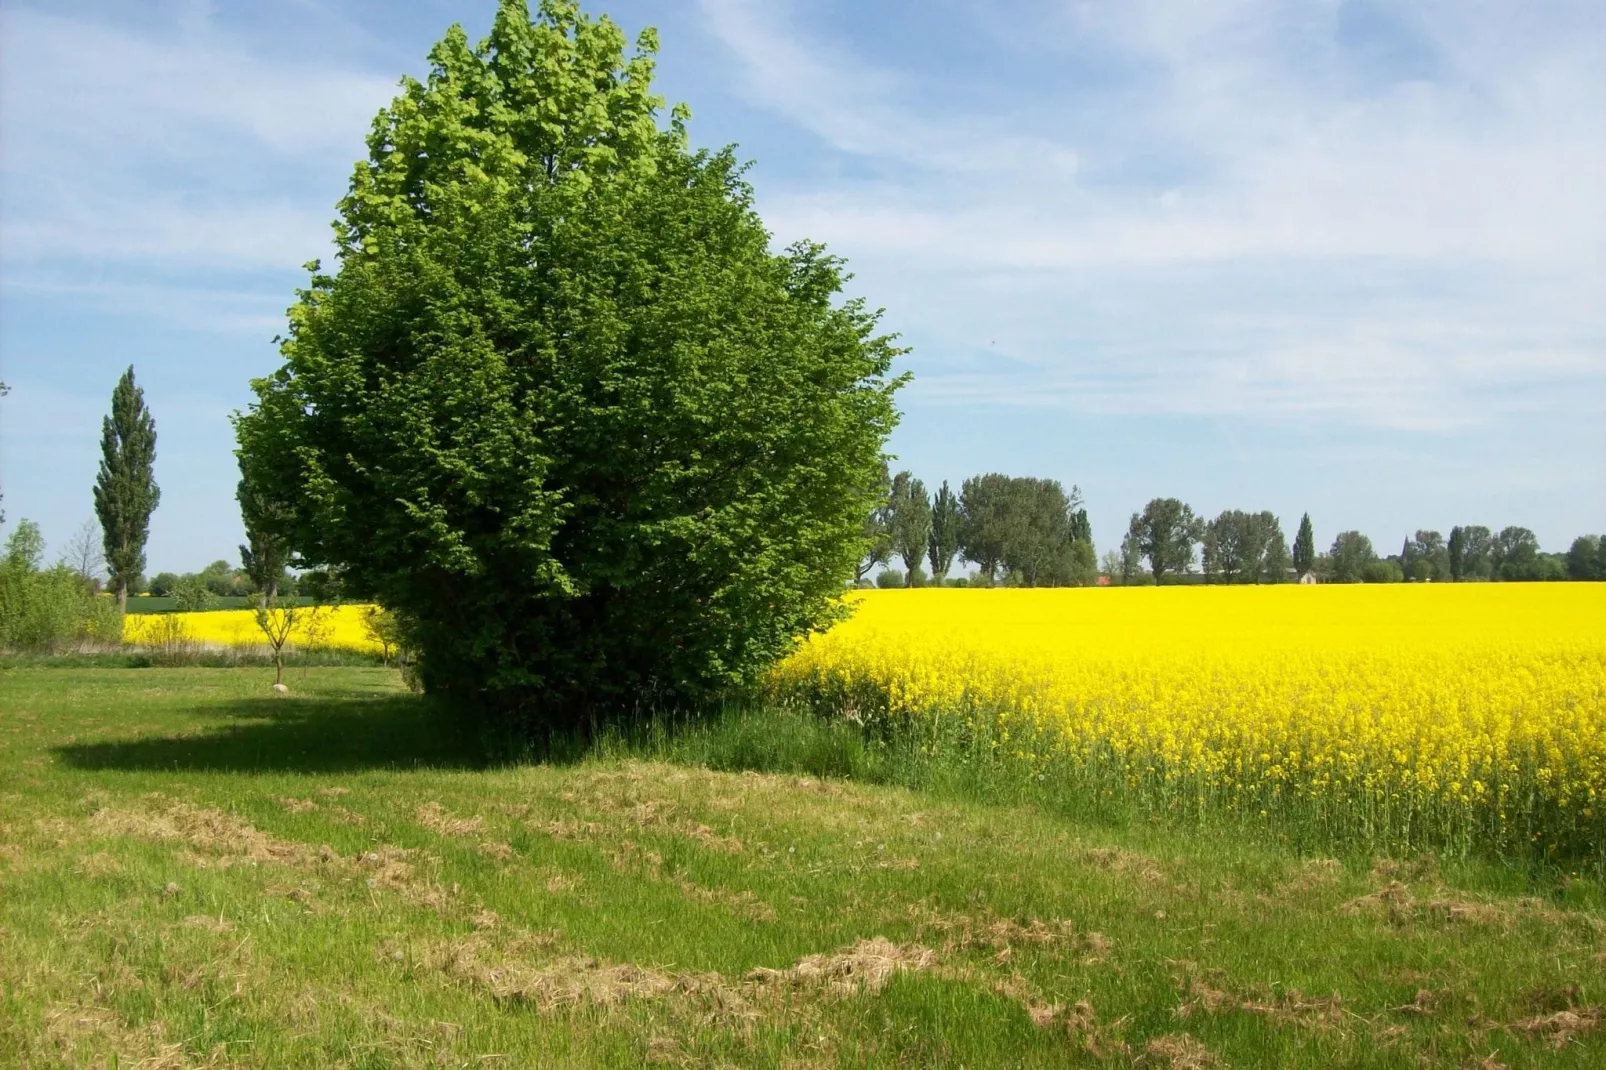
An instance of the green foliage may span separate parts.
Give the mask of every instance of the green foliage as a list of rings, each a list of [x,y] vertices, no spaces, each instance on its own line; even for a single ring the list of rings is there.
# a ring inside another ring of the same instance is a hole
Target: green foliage
[[[265,488],[254,485],[248,476],[243,475],[237,487],[237,497],[248,542],[238,547],[249,592],[275,598],[287,581],[286,568],[290,557],[287,539],[292,516],[289,506],[272,498]]]
[[[120,640],[121,618],[113,601],[96,595],[93,586],[66,564],[43,568],[44,541],[37,524],[24,518],[10,534],[0,560],[0,648],[36,652],[60,652],[84,642],[116,643]]]
[[[855,582],[863,584],[870,573],[890,563],[892,555],[891,530],[891,508],[890,504],[891,480],[886,461],[883,456],[878,477],[875,481],[872,495],[873,507],[864,515],[862,537],[866,549],[856,564]]]
[[[1494,536],[1491,543],[1490,560],[1494,578],[1507,581],[1532,581],[1546,578],[1544,566],[1540,560],[1539,544],[1535,533],[1524,527],[1508,526]]]
[[[179,579],[172,588],[171,593],[177,612],[198,612],[208,610],[217,596],[209,585],[204,575],[190,574]]]
[[[1316,561],[1313,527],[1308,512],[1302,516],[1292,550],[1292,564],[1296,572],[1302,576],[1314,570]]]
[[[1394,583],[1403,582],[1407,577],[1402,567],[1393,560],[1385,559],[1374,559],[1363,564],[1359,574],[1360,582],[1369,583]]]
[[[144,569],[150,517],[161,497],[154,478],[156,435],[154,421],[144,404],[143,391],[136,385],[131,365],[113,390],[111,412],[103,421],[101,460],[94,489],[95,508],[103,533],[104,560],[120,607],[125,603],[132,582]]]
[[[979,574],[990,586],[1001,578],[1010,585],[1051,586],[1093,583],[1097,576],[1097,560],[1092,545],[1091,528],[1077,487],[1067,493],[1058,480],[988,474],[965,480],[957,503],[959,545],[964,556],[979,566]]]
[[[1072,515],[1080,506],[1079,492],[1068,495],[1057,480],[1026,477],[1010,479],[1006,501],[1008,506],[1002,562],[1007,570],[1010,583],[1023,586],[1063,585],[1071,582],[1072,571],[1081,571],[1082,556],[1078,555],[1074,569],[1071,554]]]
[[[945,479],[933,499],[932,507],[931,530],[928,539],[928,556],[933,580],[940,585],[945,579],[960,548],[962,532],[962,520],[958,497],[950,489]]]
[[[1493,553],[1494,543],[1492,532],[1488,527],[1479,525],[1462,527],[1462,580],[1489,580],[1495,578]]]
[[[180,576],[170,571],[165,571],[157,574],[149,583],[149,594],[155,597],[164,598],[172,596],[180,580]]]
[[[1606,538],[1586,535],[1574,540],[1566,555],[1567,576],[1574,580],[1606,580]]]
[[[1331,582],[1344,583],[1354,583],[1363,581],[1365,567],[1378,559],[1369,537],[1357,531],[1344,531],[1336,537],[1328,556],[1329,578]]]
[[[962,484],[960,495],[961,527],[961,552],[966,559],[978,565],[980,573],[989,586],[996,581],[1009,537],[1012,489],[1010,477],[999,473],[990,473],[966,479]]]
[[[1204,525],[1194,514],[1190,506],[1174,498],[1152,499],[1141,513],[1132,514],[1128,534],[1135,540],[1141,557],[1147,559],[1156,584],[1161,584],[1166,574],[1180,575],[1191,571],[1195,555],[1194,547],[1204,536]]]
[[[923,482],[906,471],[902,471],[892,478],[889,502],[890,536],[893,554],[902,558],[911,587],[915,584],[915,577],[920,568],[920,563],[927,551],[932,529],[932,507]]]
[[[1228,584],[1239,582],[1280,582],[1287,565],[1288,552],[1278,518],[1269,512],[1251,513],[1228,509],[1204,525],[1201,559],[1207,583],[1213,578]]]
[[[750,682],[801,635],[841,613],[834,600],[867,548],[864,529],[894,416],[890,364],[898,352],[862,301],[840,302],[842,263],[808,242],[775,256],[733,152],[690,152],[681,108],[663,130],[650,86],[656,35],[642,33],[633,57],[612,21],[583,17],[575,4],[548,0],[532,23],[522,2],[503,0],[488,39],[475,49],[457,26],[433,49],[427,81],[404,80],[402,95],[379,115],[339,213],[339,271],[313,274],[291,316],[282,369],[255,384],[257,403],[237,420],[242,470],[272,500],[288,504],[289,548],[308,564],[338,567],[347,586],[401,613],[426,688],[530,731],[573,725],[624,707],[693,705],[722,689]]]
[[[875,579],[875,586],[882,589],[894,589],[909,586],[904,573],[894,568],[888,568],[880,572]]]

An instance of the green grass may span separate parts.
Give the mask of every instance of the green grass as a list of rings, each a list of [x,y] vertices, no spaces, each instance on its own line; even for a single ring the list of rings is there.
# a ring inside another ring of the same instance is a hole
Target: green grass
[[[596,1065],[864,1066],[1592,1066],[1606,1061],[1606,903],[1596,882],[1512,867],[1300,858],[1290,847],[1221,829],[1177,830],[1127,814],[1073,810],[959,766],[918,762],[796,713],[733,711],[698,729],[642,729],[538,763],[494,762],[381,667],[301,668],[289,674],[290,696],[271,696],[262,669],[169,669],[13,663],[0,671],[0,1059],[27,1065],[326,1067]]]

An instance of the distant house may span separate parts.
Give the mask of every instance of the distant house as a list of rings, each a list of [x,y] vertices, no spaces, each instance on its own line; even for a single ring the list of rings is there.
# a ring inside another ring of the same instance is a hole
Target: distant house
[[[1307,571],[1299,576],[1298,583],[1304,585],[1314,585],[1319,582],[1316,574],[1312,571]]]

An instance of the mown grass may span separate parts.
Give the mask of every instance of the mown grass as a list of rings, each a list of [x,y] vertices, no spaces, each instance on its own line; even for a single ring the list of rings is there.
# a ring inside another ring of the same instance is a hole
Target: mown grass
[[[1024,783],[978,763],[947,762],[786,711],[732,711],[698,728],[659,726],[552,749],[544,762],[499,762],[381,667],[297,668],[287,697],[270,696],[262,670],[32,665],[0,669],[0,1052],[19,1065],[476,1066],[572,1065],[909,1066],[1490,1066],[1598,1066],[1606,1055],[1606,901],[1593,880],[1478,864],[1301,857],[1294,847],[1224,828],[1179,829]]]

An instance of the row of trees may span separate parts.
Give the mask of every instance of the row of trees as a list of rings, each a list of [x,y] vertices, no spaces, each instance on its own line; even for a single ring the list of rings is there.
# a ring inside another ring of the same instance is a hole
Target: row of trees
[[[1303,515],[1291,548],[1276,514],[1231,509],[1207,520],[1178,498],[1156,498],[1132,515],[1124,540],[1095,566],[1091,532],[1077,487],[1066,493],[1057,481],[988,474],[965,481],[956,497],[945,482],[929,500],[922,482],[903,471],[887,481],[884,503],[865,520],[871,550],[859,564],[858,580],[901,557],[906,572],[883,572],[882,586],[917,586],[926,581],[921,559],[930,562],[930,578],[941,583],[958,557],[978,565],[978,582],[1034,586],[1099,583],[1123,585],[1199,582],[1222,584],[1282,582],[1309,574],[1322,583],[1590,580],[1606,580],[1606,536],[1579,536],[1565,554],[1544,553],[1531,529],[1512,525],[1496,531],[1481,525],[1454,526],[1447,538],[1436,530],[1420,530],[1405,540],[1399,555],[1380,556],[1368,536],[1352,530],[1339,533],[1326,553],[1318,553],[1310,516]]]
[[[871,573],[901,559],[904,571],[883,570],[881,584],[912,586],[945,582],[957,558],[976,564],[980,582],[1032,586],[1084,585],[1097,581],[1097,571],[1090,524],[1077,487],[1067,492],[1059,481],[991,473],[966,479],[956,495],[945,480],[934,495],[929,495],[923,482],[906,470],[883,479],[880,503],[865,519],[866,553],[857,566],[856,580],[864,582]]]

